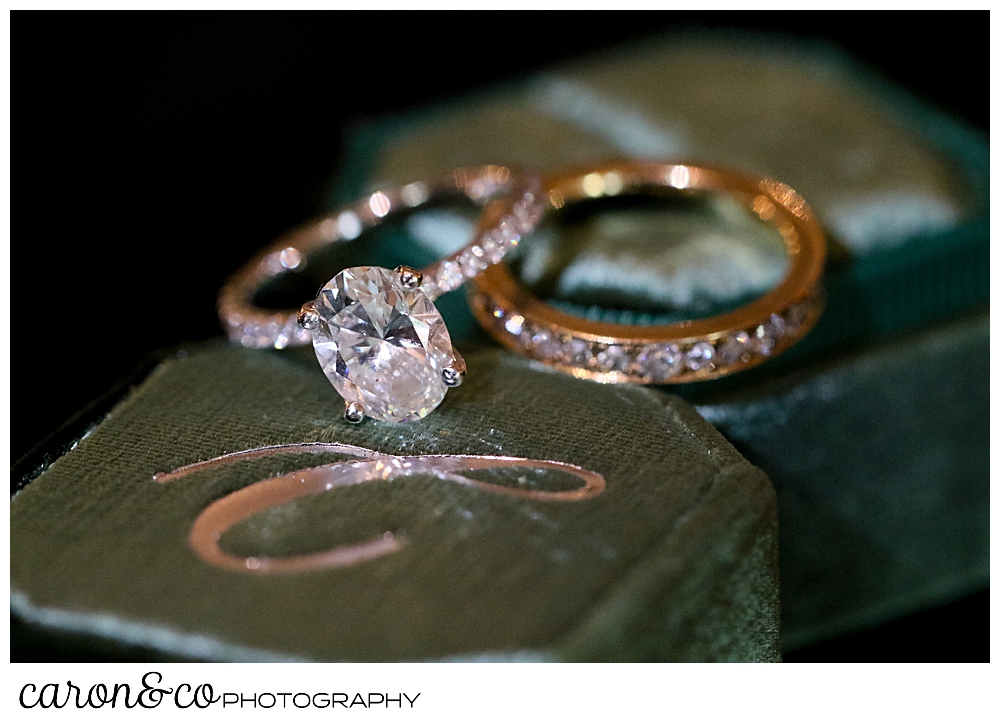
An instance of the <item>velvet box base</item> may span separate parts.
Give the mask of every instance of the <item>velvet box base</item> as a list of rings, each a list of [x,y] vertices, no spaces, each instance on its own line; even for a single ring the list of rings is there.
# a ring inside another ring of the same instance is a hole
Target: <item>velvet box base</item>
[[[219,345],[199,346],[163,363],[101,422],[15,496],[11,505],[11,579],[13,612],[30,629],[92,638],[95,645],[142,652],[142,657],[223,660],[777,660],[779,656],[775,492],[764,474],[749,464],[686,402],[657,391],[596,385],[563,376],[491,348],[468,350],[469,379],[421,424],[397,425],[369,421],[355,427],[340,420],[342,403],[316,367],[310,350],[260,352]],[[220,568],[199,557],[188,541],[192,526],[206,506],[256,482],[325,465],[365,464],[344,455],[302,445],[343,444],[413,460],[426,454],[516,457],[497,468],[465,473],[488,486],[469,486],[438,472],[375,476],[369,481],[304,496],[250,516],[220,536],[221,549],[248,562],[246,570]],[[379,538],[386,532],[395,544],[375,558],[296,572],[263,573],[259,561],[315,553]],[[532,462],[561,461],[602,477],[604,490],[582,499],[545,499],[536,494],[578,488],[579,478]],[[247,450],[272,448],[290,444],[279,454],[234,459],[162,482],[153,475]]]

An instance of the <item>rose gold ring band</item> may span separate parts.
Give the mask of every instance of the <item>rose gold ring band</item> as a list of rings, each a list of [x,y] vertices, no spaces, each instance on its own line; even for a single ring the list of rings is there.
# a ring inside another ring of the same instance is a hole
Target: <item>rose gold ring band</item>
[[[603,382],[625,382],[649,384],[682,383],[720,377],[752,367],[780,353],[804,336],[817,321],[823,304],[819,288],[826,252],[826,239],[811,210],[799,194],[786,185],[768,178],[757,178],[722,168],[671,162],[617,161],[600,166],[560,173],[543,180],[545,208],[551,210],[576,201],[616,195],[639,194],[652,186],[673,189],[680,193],[714,192],[729,194],[754,215],[778,228],[789,260],[786,273],[776,287],[747,305],[718,316],[658,326],[639,326],[605,323],[567,314],[537,298],[516,279],[507,264],[493,265],[477,278],[470,292],[471,306],[480,324],[504,346],[575,376]]]
[[[459,251],[423,270],[422,290],[431,300],[461,285],[504,257],[537,224],[544,206],[538,179],[501,166],[489,165],[458,169],[435,181],[419,181],[369,194],[356,202],[290,231],[262,250],[230,277],[219,293],[217,308],[223,327],[232,341],[251,348],[281,348],[311,344],[311,333],[298,324],[299,309],[271,310],[256,306],[255,296],[265,284],[284,274],[303,271],[309,255],[332,244],[350,241],[399,211],[417,208],[432,201],[461,195],[476,203],[486,205],[472,242]]]

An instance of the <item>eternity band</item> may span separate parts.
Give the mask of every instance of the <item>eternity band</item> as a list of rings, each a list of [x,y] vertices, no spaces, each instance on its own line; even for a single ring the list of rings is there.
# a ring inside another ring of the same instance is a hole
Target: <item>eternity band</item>
[[[825,261],[826,238],[803,197],[786,185],[768,178],[757,178],[722,168],[671,162],[617,161],[595,168],[577,169],[544,179],[546,210],[557,209],[575,201],[622,195],[636,195],[652,187],[665,187],[683,194],[714,192],[728,194],[760,219],[775,226],[783,239],[788,259],[787,272],[775,288],[738,309],[711,317],[656,326],[640,326],[599,322],[565,313],[537,298],[514,275],[506,263],[493,266],[477,279],[469,295],[476,319],[497,340],[510,349],[578,377],[609,383],[625,382],[645,384],[683,383],[720,377],[755,366],[782,352],[810,331],[822,311],[822,294],[818,287]]]

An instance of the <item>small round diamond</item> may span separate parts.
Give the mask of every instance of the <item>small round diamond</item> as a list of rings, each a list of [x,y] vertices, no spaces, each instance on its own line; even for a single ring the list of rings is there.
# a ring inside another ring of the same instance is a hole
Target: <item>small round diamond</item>
[[[337,221],[339,235],[346,240],[352,240],[356,238],[361,234],[363,227],[358,215],[351,211],[344,211],[338,216]]]
[[[463,277],[462,270],[459,264],[450,260],[443,263],[439,272],[438,285],[442,291],[448,291],[461,285],[463,281]]]
[[[414,182],[402,187],[400,195],[406,205],[412,208],[420,205],[426,201],[429,197],[430,191],[426,184],[419,182]]]
[[[497,263],[505,256],[506,249],[498,239],[496,233],[492,232],[485,235],[481,240],[480,244],[483,251],[484,258],[488,263],[493,264]]]
[[[279,350],[288,347],[291,341],[297,337],[296,331],[298,327],[297,323],[287,323],[277,334],[274,339],[273,344],[274,348]]]
[[[503,219],[499,225],[499,238],[503,245],[508,249],[518,245],[521,237],[518,231],[520,225],[515,217],[510,216]]]
[[[296,269],[300,266],[303,257],[300,251],[293,247],[288,247],[280,252],[279,259],[281,266],[285,269]]]
[[[243,335],[240,340],[242,345],[252,348],[269,348],[274,346],[275,340],[280,331],[280,327],[275,321],[269,321],[261,324],[251,321],[243,325]]]
[[[590,344],[584,340],[576,339],[569,339],[563,345],[562,353],[567,362],[579,366],[586,366],[593,358],[593,354]]]
[[[549,359],[557,357],[560,353],[561,347],[559,340],[552,335],[548,330],[540,329],[533,334],[531,338],[531,347],[538,357]]]
[[[695,371],[712,367],[715,356],[715,350],[711,343],[707,342],[699,342],[689,349],[685,356],[685,362],[688,369]]]
[[[504,325],[506,330],[513,335],[520,335],[522,331],[524,322],[524,317],[515,313],[508,318]]]
[[[517,228],[522,234],[529,233],[538,223],[541,212],[539,205],[536,203],[533,193],[526,193],[520,202],[515,203],[512,210],[517,223]]]
[[[754,352],[763,356],[769,356],[775,345],[775,340],[770,325],[758,325],[751,334],[750,347]]]
[[[488,263],[481,257],[483,253],[482,249],[478,247],[473,247],[462,253],[457,259],[465,276],[470,278],[476,276],[481,271],[488,267]]]
[[[440,295],[443,291],[438,286],[435,280],[431,278],[427,278],[421,283],[421,288],[428,297],[429,298],[433,299]]]
[[[640,374],[649,376],[654,381],[664,381],[674,376],[682,370],[684,358],[677,344],[658,345],[652,344],[644,347],[636,357],[636,366]]]
[[[719,357],[725,364],[734,364],[748,360],[750,349],[750,335],[743,331],[737,333],[729,336],[720,346],[718,350]]]
[[[598,353],[597,359],[602,369],[608,371],[624,371],[628,368],[630,361],[629,355],[624,347],[617,345],[611,345]]]
[[[786,323],[784,318],[777,314],[771,314],[768,323],[770,334],[776,339],[784,336],[788,332]]]
[[[810,308],[808,301],[804,300],[788,308],[783,315],[785,320],[786,328],[786,334],[791,335],[796,335],[809,316]]]

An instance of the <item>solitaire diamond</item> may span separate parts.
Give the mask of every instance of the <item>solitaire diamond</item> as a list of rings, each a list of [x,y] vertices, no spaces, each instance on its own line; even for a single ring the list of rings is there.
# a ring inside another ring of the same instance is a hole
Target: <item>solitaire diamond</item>
[[[421,288],[405,289],[397,273],[381,267],[353,267],[340,272],[321,289],[315,301],[315,311],[320,320],[312,333],[314,350],[325,374],[344,400],[362,405],[365,416],[394,423],[424,418],[441,403],[448,388],[443,377],[445,369],[454,363],[455,355],[447,328],[438,310]]]

